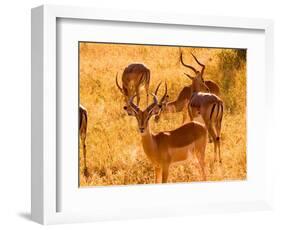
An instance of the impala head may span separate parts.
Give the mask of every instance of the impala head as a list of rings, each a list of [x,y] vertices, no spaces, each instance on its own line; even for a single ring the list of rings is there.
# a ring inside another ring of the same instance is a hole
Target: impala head
[[[146,109],[142,111],[138,106],[133,103],[133,100],[135,96],[131,97],[128,103],[130,105],[128,106],[124,106],[124,110],[126,110],[129,116],[135,116],[137,120],[138,124],[138,127],[141,134],[145,133],[147,130],[149,121],[152,116],[157,115],[160,111],[161,109],[159,105],[157,97],[155,94],[151,94],[153,97],[153,103],[149,105]]]
[[[143,78],[146,73],[144,72],[143,71],[141,77],[139,77],[135,83],[134,81],[134,86],[130,84],[130,81],[126,81],[126,77],[125,79],[125,83],[123,77],[122,78],[122,87],[119,85],[118,80],[118,72],[116,75],[116,85],[119,90],[124,97],[125,106],[129,107],[128,106],[128,103],[131,97],[132,97],[136,94],[139,103],[140,96],[138,95],[139,91],[138,90],[141,85],[142,81]],[[148,86],[147,88],[147,94],[148,92]],[[127,76],[126,74],[125,76]],[[135,76],[137,76],[136,74]],[[124,73],[123,74],[124,76]]]
[[[185,74],[188,78],[192,80],[192,88],[194,92],[208,92],[210,91],[208,87],[206,85],[204,81],[203,74],[205,69],[205,65],[199,62],[197,58],[191,53],[191,54],[197,63],[198,64],[202,67],[201,71],[196,70],[195,68],[191,66],[184,63],[183,61],[182,52],[180,54],[180,60],[183,66],[184,66],[190,69],[194,72],[194,74],[196,75],[192,76],[186,73]]]

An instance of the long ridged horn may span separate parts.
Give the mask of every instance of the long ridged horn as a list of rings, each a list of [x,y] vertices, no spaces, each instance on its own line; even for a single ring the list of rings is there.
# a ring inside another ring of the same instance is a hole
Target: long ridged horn
[[[203,74],[204,68],[205,70],[205,65],[199,62],[195,55],[194,56],[192,52],[191,54],[197,63],[198,64],[202,67],[201,73]]]
[[[167,95],[167,84],[165,80],[165,92],[160,101],[160,106],[162,104],[165,99]]]
[[[194,71],[194,72],[196,75],[198,71],[193,67],[184,63],[183,60],[183,56],[182,58],[183,54],[181,50],[180,56],[180,60],[182,65],[188,68],[189,68]]]
[[[152,104],[148,106],[146,110],[150,112],[154,107],[156,105],[158,105],[158,101],[157,97],[154,93],[150,93],[153,97],[153,103]]]
[[[124,94],[123,90],[120,86],[118,82],[118,72],[116,75],[116,84],[121,93]]]
[[[162,82],[160,82],[156,88],[155,92],[154,93],[156,96],[158,92],[158,90]]]

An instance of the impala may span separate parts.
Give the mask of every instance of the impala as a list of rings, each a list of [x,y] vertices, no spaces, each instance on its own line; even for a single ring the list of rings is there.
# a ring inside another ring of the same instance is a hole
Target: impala
[[[223,115],[223,109],[224,109],[222,100],[214,94],[208,93],[209,89],[206,85],[204,81],[203,76],[205,65],[199,62],[197,58],[192,54],[197,63],[202,67],[201,71],[198,71],[193,67],[183,63],[184,66],[190,68],[196,75],[193,77],[186,73],[185,73],[192,81],[191,87],[192,91],[192,95],[189,102],[188,107],[188,112],[191,120],[193,120],[195,116],[201,115],[202,119],[203,119],[207,129],[214,143],[214,153],[215,151],[214,162],[215,162],[217,158],[217,148],[218,150],[220,163],[222,162],[221,155],[220,146],[220,142],[221,126]]]
[[[126,104],[132,96],[136,95],[137,99],[137,105],[139,105],[140,97],[140,90],[143,85],[145,89],[147,97],[147,105],[148,103],[148,94],[150,79],[150,71],[147,67],[142,64],[134,63],[125,68],[122,75],[122,87],[119,85],[118,80],[118,74],[116,74],[116,84],[121,93],[124,95],[124,99]]]
[[[84,162],[84,168],[83,172],[86,177],[90,176],[89,175],[88,168],[87,169],[86,150],[86,140],[88,116],[87,111],[81,104],[79,107],[79,131],[81,142],[82,142]]]
[[[182,112],[183,114],[183,123],[186,121],[188,112],[188,104],[192,94],[192,85],[188,85],[190,86],[185,86],[180,92],[176,99],[176,100],[168,102],[168,94],[167,96],[163,101],[161,110],[159,114],[155,116],[155,121],[158,122],[162,113],[171,113]],[[219,86],[214,82],[210,80],[209,80],[204,81],[204,82],[210,92],[216,95],[219,95]],[[187,65],[183,62],[182,53],[180,55],[180,62],[186,67],[190,67],[196,71],[192,66]],[[198,64],[199,64],[197,59],[193,56]],[[187,76],[190,78],[189,74]]]
[[[199,163],[203,179],[206,180],[204,165],[204,161],[207,136],[207,132],[205,128],[202,124],[195,122],[190,122],[185,124],[174,130],[166,131],[153,134],[150,129],[149,125],[149,121],[152,116],[158,114],[160,110],[159,102],[156,95],[152,93],[153,97],[153,103],[144,110],[140,110],[138,106],[133,103],[134,96],[130,98],[128,105],[131,109],[126,106],[124,108],[130,116],[134,116],[137,119],[139,131],[141,135],[142,144],[145,154],[153,165],[155,170],[155,183],[166,183],[168,179],[170,165],[176,162],[186,160],[189,154],[195,153]],[[163,98],[165,98],[167,93],[167,88]]]
[[[208,89],[208,91],[214,94],[219,95],[220,91],[219,86],[215,82],[210,80],[204,81],[203,74],[204,74],[205,66],[206,65],[204,65],[198,61],[198,60],[191,52],[191,54],[199,66],[200,65],[202,67],[201,71],[196,70],[195,68],[191,66],[184,63],[183,58],[183,54],[181,51],[180,56],[180,61],[182,65],[192,70],[195,74],[197,77],[197,75],[201,77],[203,82],[204,82]],[[186,76],[192,80],[193,80],[193,77],[192,77],[188,74],[185,73]]]

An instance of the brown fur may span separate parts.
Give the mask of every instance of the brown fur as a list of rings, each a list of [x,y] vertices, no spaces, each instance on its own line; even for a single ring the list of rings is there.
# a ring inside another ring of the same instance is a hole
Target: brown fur
[[[192,80],[191,89],[192,95],[189,101],[188,107],[188,111],[191,121],[195,116],[200,115],[203,119],[206,127],[214,143],[214,153],[215,151],[214,161],[216,161],[217,153],[217,147],[219,152],[219,161],[221,162],[220,142],[221,126],[222,119],[223,115],[223,103],[221,99],[213,93],[209,93],[210,91],[204,80],[203,75],[205,69],[205,65],[199,62],[197,58],[192,54],[193,57],[197,63],[197,64],[201,66],[200,72],[193,67],[184,63],[181,52],[180,60],[183,65],[188,68],[192,70],[195,74],[194,78],[188,74],[184,74]],[[216,91],[219,91],[215,84],[209,83],[211,87]]]
[[[171,113],[182,112],[183,114],[183,123],[186,121],[188,112],[188,104],[192,94],[192,85],[190,85],[184,87],[179,94],[176,100],[168,102],[167,103],[168,98],[165,99],[162,104],[162,108],[159,114],[160,115],[155,116],[155,121],[158,122],[162,113]],[[209,88],[210,92],[216,95],[219,95],[219,89],[218,85],[215,82],[208,80],[204,82],[207,86]]]
[[[152,116],[158,114],[160,109],[155,94],[154,96],[155,100],[153,104],[149,106],[143,111],[138,108],[130,99],[129,105],[131,109],[125,108],[129,115],[136,117],[141,135],[143,148],[148,158],[155,167],[156,183],[166,183],[168,180],[169,168],[172,163],[180,161],[186,160],[190,151],[196,154],[204,180],[206,179],[204,165],[204,161],[207,135],[207,131],[203,125],[196,122],[192,122],[185,124],[174,130],[162,132],[154,134],[151,133],[149,125],[149,121]]]
[[[116,77],[116,84],[120,91],[124,96],[124,98],[126,105],[130,97],[134,96],[135,94],[137,97],[137,105],[139,105],[140,99],[140,89],[143,84],[144,86],[146,91],[147,97],[147,105],[148,103],[148,98],[150,79],[150,71],[145,65],[137,63],[133,63],[135,64],[131,64],[124,69],[122,76],[122,87],[120,87],[118,83],[117,76]]]

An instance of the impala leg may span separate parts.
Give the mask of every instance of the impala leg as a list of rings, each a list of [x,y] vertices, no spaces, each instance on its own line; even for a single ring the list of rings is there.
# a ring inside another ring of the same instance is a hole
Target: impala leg
[[[88,177],[89,175],[88,169],[87,167],[87,163],[86,154],[87,156],[86,149],[86,142],[87,124],[87,112],[83,110],[82,113],[80,110],[80,123],[79,132],[82,145],[83,151],[84,170],[83,171],[85,177]]]
[[[220,138],[221,137],[217,136],[215,142],[217,146],[219,158],[219,162],[222,163],[221,153],[220,142],[221,144],[220,139]]]
[[[204,140],[203,138],[199,146],[197,151],[196,152],[197,159],[200,167],[201,173],[203,180],[204,181],[206,181],[205,166],[205,154],[206,140],[206,136]]]
[[[220,140],[218,140],[218,144],[217,142],[218,146],[219,160],[220,163],[222,163],[221,152],[220,144]]]
[[[83,150],[84,166],[84,172],[83,172],[86,178],[87,177],[89,176],[88,167],[87,169],[87,165],[86,154],[87,156],[86,149],[86,135],[82,135],[81,138]]]
[[[161,167],[155,167],[155,183],[161,183],[162,181],[162,171]]]
[[[218,120],[216,123],[216,129],[217,135],[216,139],[218,148],[219,160],[220,163],[222,163],[221,152],[220,143],[221,143],[220,139],[221,127],[221,120]]]
[[[170,165],[166,164],[162,167],[162,183],[167,183],[168,179],[169,171],[169,166]]]

